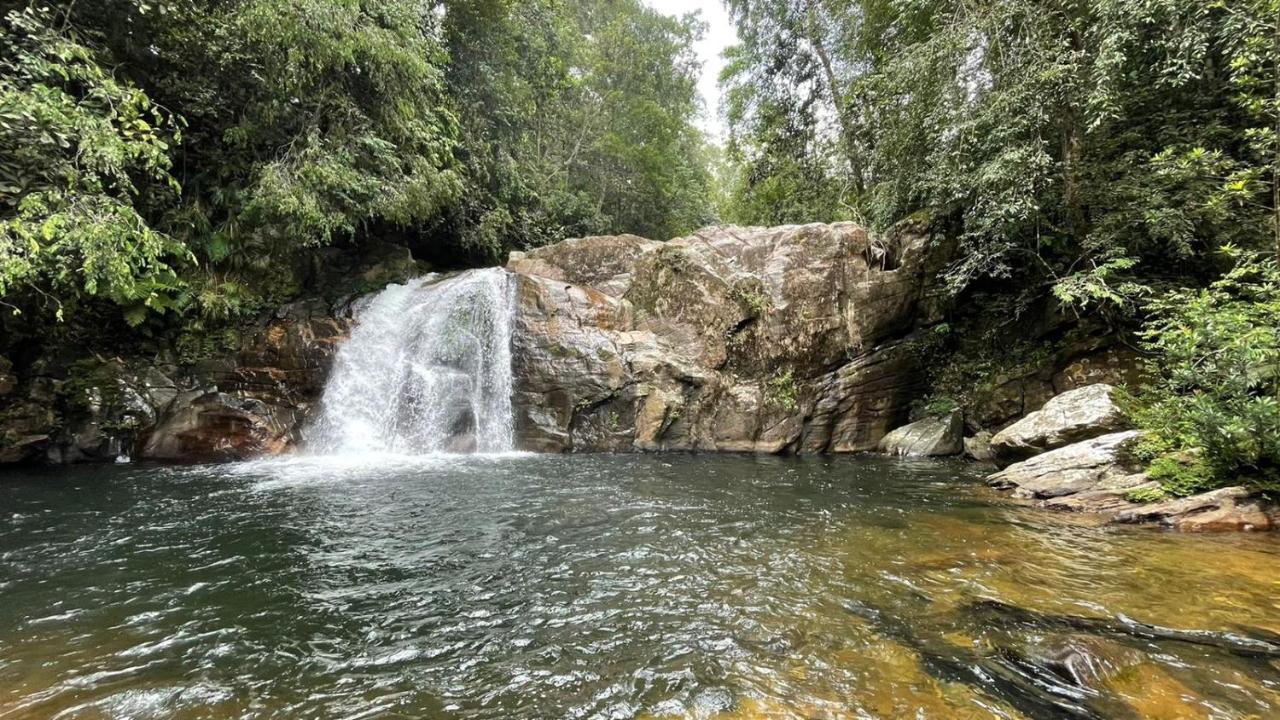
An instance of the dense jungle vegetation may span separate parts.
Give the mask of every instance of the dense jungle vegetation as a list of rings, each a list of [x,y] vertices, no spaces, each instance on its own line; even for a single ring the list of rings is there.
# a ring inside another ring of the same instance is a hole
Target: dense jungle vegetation
[[[583,234],[630,232],[663,240],[712,222],[767,224],[853,219],[881,229],[907,219],[928,224],[957,245],[942,278],[981,332],[956,326],[946,348],[954,364],[1009,343],[1008,321],[1053,306],[1134,335],[1152,358],[1152,384],[1135,399],[1134,417],[1154,433],[1142,452],[1164,470],[1170,492],[1185,493],[1241,474],[1264,486],[1280,479],[1280,0],[727,0],[740,38],[722,78],[730,135],[719,148],[698,130],[696,16],[673,20],[634,0],[35,0],[0,3],[0,288],[5,346],[59,336],[86,343],[160,337],[231,324],[315,287],[325,249],[399,245],[440,266],[494,262],[507,251]]]

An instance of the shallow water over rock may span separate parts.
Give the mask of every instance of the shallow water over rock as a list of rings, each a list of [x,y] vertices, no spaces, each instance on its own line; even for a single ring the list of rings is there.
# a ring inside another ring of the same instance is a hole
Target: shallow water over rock
[[[1275,717],[1280,701],[1280,541],[1272,536],[1187,536],[1140,528],[1118,528],[1005,503],[964,464],[872,458],[786,459],[737,456],[505,456],[304,458],[196,468],[98,467],[0,474],[0,718],[641,718]]]

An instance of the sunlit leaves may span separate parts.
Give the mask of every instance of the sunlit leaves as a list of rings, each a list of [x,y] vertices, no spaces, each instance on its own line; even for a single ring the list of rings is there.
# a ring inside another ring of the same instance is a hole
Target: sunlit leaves
[[[1145,389],[1135,410],[1135,418],[1148,433],[1141,451],[1152,457],[1189,450],[1200,453],[1209,475],[1202,482],[1221,484],[1253,483],[1275,489],[1280,485],[1280,272],[1274,259],[1228,249],[1236,261],[1234,268],[1205,289],[1180,291],[1163,296],[1150,304],[1155,316],[1142,336],[1153,359],[1153,383]]]

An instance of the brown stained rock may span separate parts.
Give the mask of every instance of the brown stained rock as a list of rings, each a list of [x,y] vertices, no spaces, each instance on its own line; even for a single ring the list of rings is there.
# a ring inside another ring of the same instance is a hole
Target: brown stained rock
[[[830,375],[817,379],[813,384],[815,399],[812,409],[806,415],[799,449],[808,452],[863,452],[875,450],[881,438],[909,418],[911,402],[924,390],[918,358],[906,342],[898,342],[881,347],[848,363]]]
[[[996,434],[991,438],[991,448],[998,461],[1012,462],[1073,443],[1124,429],[1128,423],[1112,398],[1114,387],[1103,384],[1094,384],[1066,392],[1051,399],[1039,410],[1030,414]]]
[[[255,399],[234,396],[217,392],[209,392],[190,400],[180,397],[175,400],[175,405],[149,434],[143,445],[140,458],[178,462],[217,462],[245,459],[265,454],[279,454],[286,451],[290,444],[288,434],[296,419],[289,409],[272,406]]]
[[[1276,529],[1280,522],[1280,509],[1263,501],[1255,492],[1243,487],[1236,486],[1224,488],[1183,498],[1134,506],[1116,514],[1116,521],[1123,523],[1157,523],[1183,531],[1193,532],[1267,530]]]
[[[597,236],[567,240],[525,252],[512,252],[508,261],[507,269],[522,275],[539,277],[579,285],[592,287],[615,298],[621,298],[629,289],[636,262],[640,257],[661,247],[660,243],[632,235]]]

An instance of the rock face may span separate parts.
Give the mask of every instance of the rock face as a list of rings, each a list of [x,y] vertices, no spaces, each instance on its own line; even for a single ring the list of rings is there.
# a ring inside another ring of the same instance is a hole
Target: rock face
[[[519,446],[540,451],[708,450],[769,452],[873,450],[888,430],[903,423],[921,384],[916,360],[902,339],[912,332],[922,291],[926,245],[924,236],[904,232],[882,240],[849,223],[768,228],[719,227],[663,244],[628,235],[568,240],[527,253],[513,253],[506,267],[517,274],[517,313],[513,353],[516,424]]]
[[[175,404],[151,433],[141,449],[140,456],[147,459],[183,462],[218,462],[241,459],[266,454],[280,454],[288,443],[288,433],[295,419],[291,413],[281,413],[259,399],[234,396],[219,392],[208,392]]]
[[[259,333],[253,335],[229,365],[205,368],[190,384],[191,389],[178,392],[183,383],[173,384],[157,400],[156,422],[146,431],[137,456],[144,459],[186,462],[218,462],[286,452],[297,445],[301,426],[323,390],[331,361],[340,341],[346,337],[351,325],[350,313],[344,309],[333,311],[324,303],[313,301],[283,306]]]
[[[299,426],[322,391],[330,359],[351,324],[347,310],[316,301],[286,306],[264,322],[260,330],[246,339],[238,353],[184,367],[152,360],[105,358],[78,361],[56,374],[34,367],[28,380],[19,384],[6,361],[0,367],[0,442],[0,463],[30,462],[63,463],[110,461],[122,456],[169,461],[221,461],[285,451],[296,442]]]
[[[1099,383],[1064,392],[1047,401],[1040,410],[1033,412],[991,437],[990,447],[997,460],[1004,462],[1014,462],[1045,451],[1066,446],[1076,442],[1124,429],[1126,423],[1122,413],[1112,400],[1114,387]]]
[[[953,412],[943,417],[931,417],[907,425],[894,430],[881,439],[878,448],[881,452],[892,455],[915,457],[958,455],[964,448],[963,430],[964,426],[962,414],[958,412]]]

